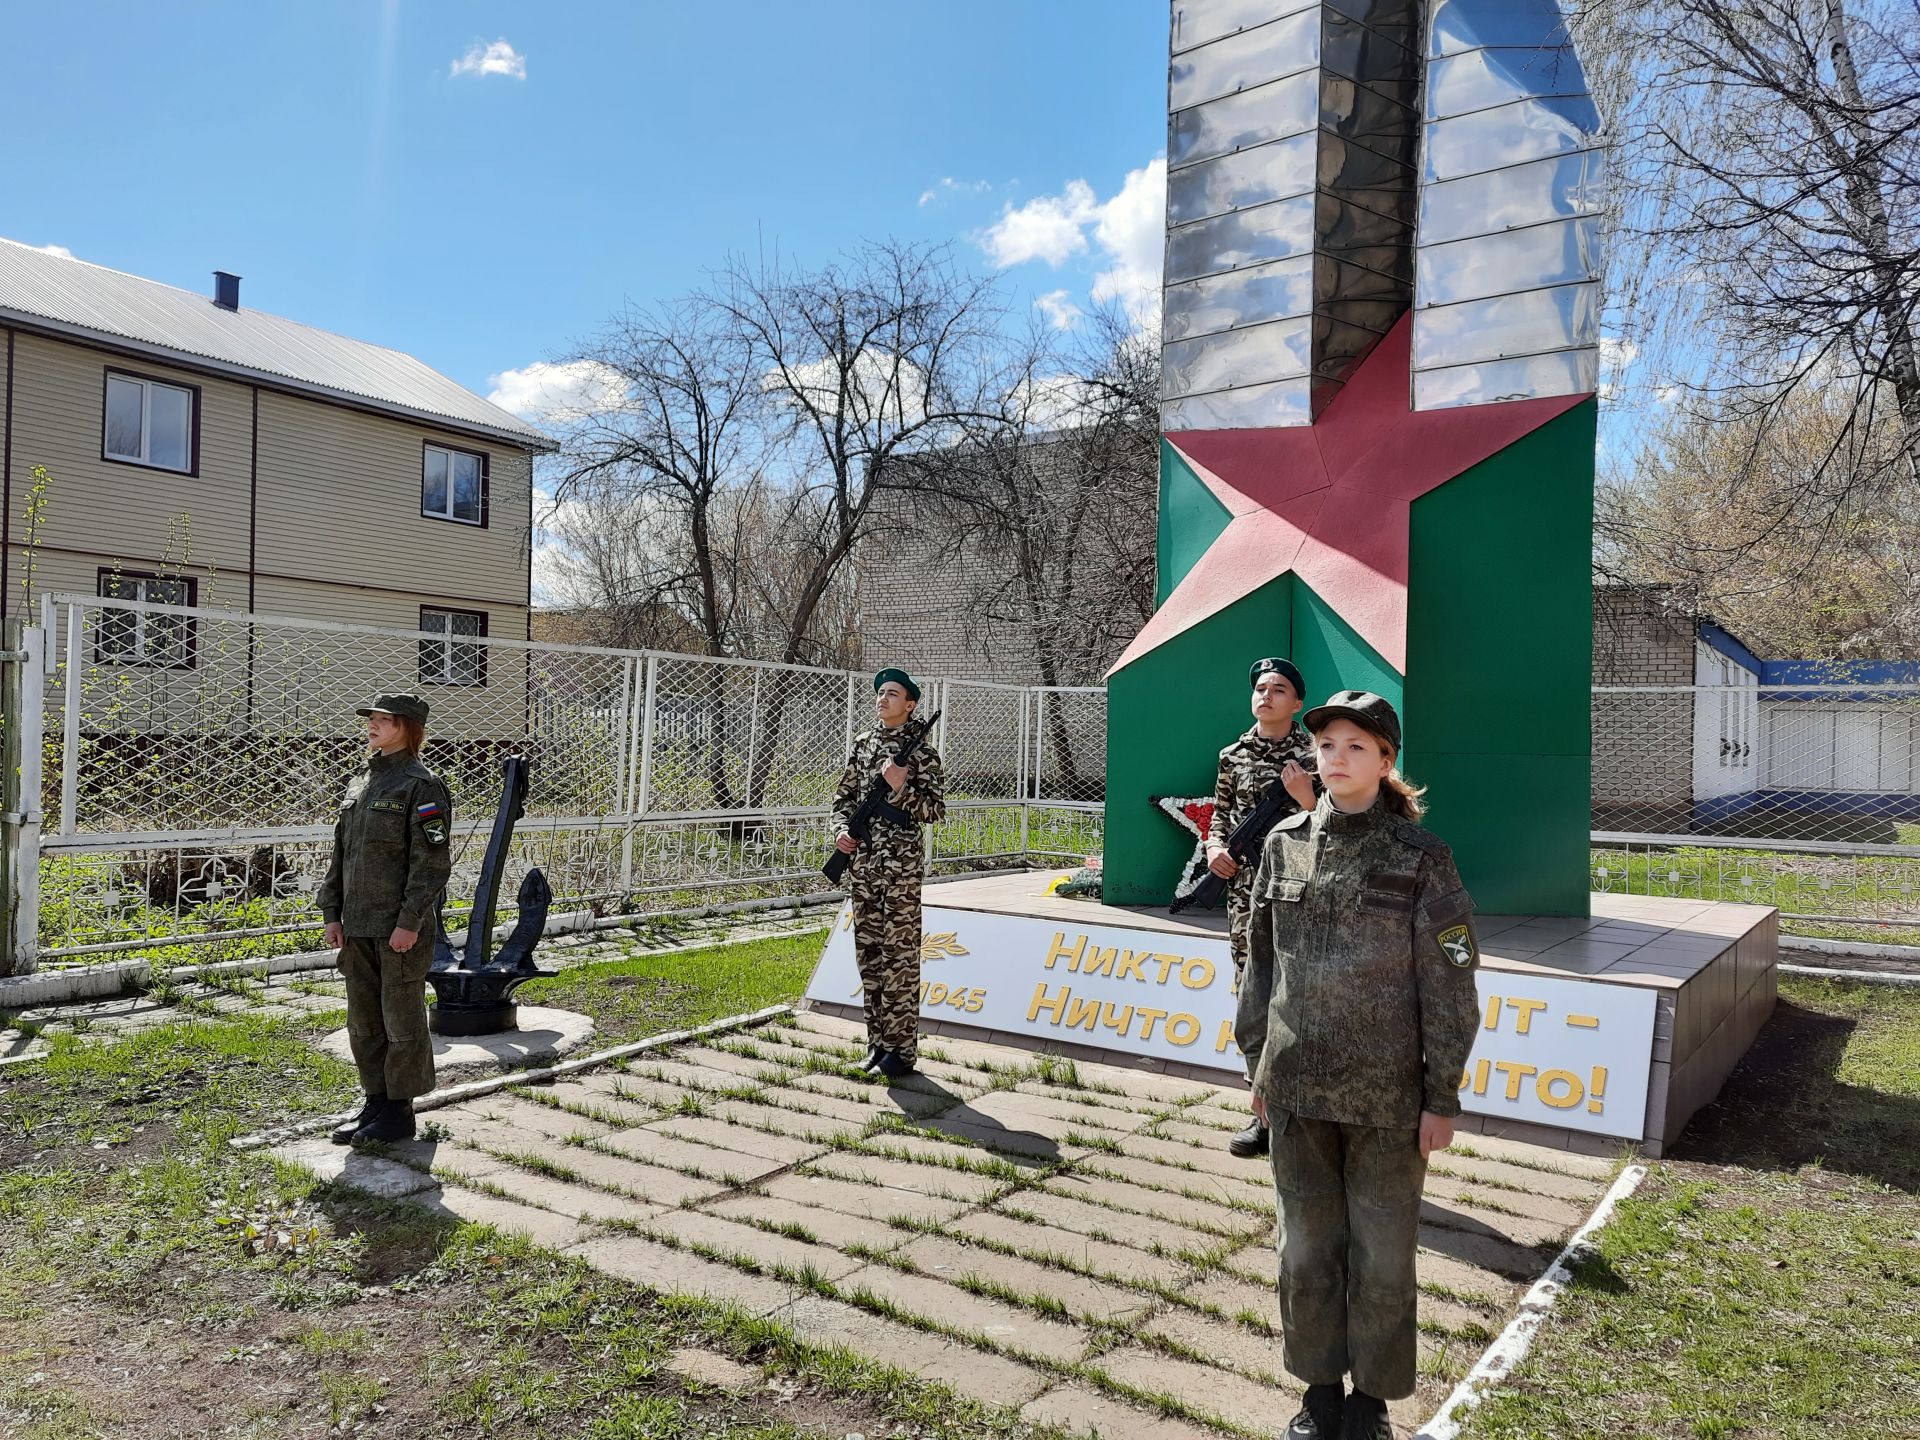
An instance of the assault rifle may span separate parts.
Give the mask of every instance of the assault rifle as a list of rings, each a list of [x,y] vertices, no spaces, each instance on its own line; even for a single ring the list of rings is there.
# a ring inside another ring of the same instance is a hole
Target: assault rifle
[[[1258,862],[1266,837],[1277,823],[1298,807],[1277,778],[1269,786],[1257,806],[1237,824],[1227,838],[1226,849],[1241,869]],[[1195,905],[1214,906],[1223,898],[1230,882],[1208,869],[1198,884],[1184,896],[1177,897],[1170,906],[1170,914],[1178,914],[1184,909]]]
[[[883,777],[876,777],[849,823],[848,832],[856,842],[863,843],[868,839],[874,821],[896,808],[887,800],[892,790]],[[936,711],[923,721],[914,722],[913,730],[890,758],[890,762],[906,764],[940,718],[941,712]],[[836,848],[822,867],[823,874],[833,883],[840,883],[853,857]]]

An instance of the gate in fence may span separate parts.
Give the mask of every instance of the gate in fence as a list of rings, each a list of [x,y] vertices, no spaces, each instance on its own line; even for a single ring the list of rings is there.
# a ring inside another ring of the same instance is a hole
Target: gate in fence
[[[432,700],[429,758],[456,794],[456,895],[470,894],[490,816],[459,810],[458,797],[493,795],[502,756],[516,752],[532,759],[533,790],[515,842],[519,862],[540,865],[555,888],[555,912],[638,913],[819,887],[833,788],[853,734],[870,722],[868,676],[813,667],[459,636],[66,594],[44,598],[39,625],[20,629],[7,711],[20,799],[8,801],[10,947],[15,971],[117,958],[206,959],[297,951],[318,943],[313,894],[325,867],[338,791],[364,748],[353,709],[378,690],[419,689]],[[936,735],[950,783],[949,819],[928,831],[929,861],[937,871],[1076,859],[1097,848],[1104,779],[1104,693],[933,678],[922,704],[944,712]]]

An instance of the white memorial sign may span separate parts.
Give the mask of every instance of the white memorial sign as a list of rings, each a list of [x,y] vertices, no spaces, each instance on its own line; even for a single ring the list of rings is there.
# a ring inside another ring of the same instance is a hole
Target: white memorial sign
[[[1219,1069],[1237,1080],[1245,1071],[1232,1037],[1235,997],[1227,938],[1087,923],[929,905],[924,911],[921,1014],[934,1019]],[[1653,1038],[1655,995],[1646,989],[1483,969],[1476,974],[1483,1019],[1461,1083],[1461,1104],[1468,1112],[1637,1139],[1642,1137]],[[848,907],[843,905],[806,996],[842,1006],[862,1003]]]

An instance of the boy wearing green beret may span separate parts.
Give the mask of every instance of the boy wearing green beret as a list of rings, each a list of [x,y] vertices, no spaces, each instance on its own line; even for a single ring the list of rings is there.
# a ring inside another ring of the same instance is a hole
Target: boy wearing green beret
[[[944,817],[944,776],[939,753],[923,739],[904,765],[895,756],[914,731],[910,723],[921,689],[904,670],[887,667],[874,676],[876,727],[858,736],[839,782],[834,803],[837,849],[851,857],[846,883],[853,914],[856,957],[863,983],[869,1050],[864,1069],[892,1080],[913,1073],[917,1061],[921,944],[921,889],[924,876],[924,847],[921,827]],[[892,790],[863,843],[851,835],[852,820],[874,778],[882,775]]]

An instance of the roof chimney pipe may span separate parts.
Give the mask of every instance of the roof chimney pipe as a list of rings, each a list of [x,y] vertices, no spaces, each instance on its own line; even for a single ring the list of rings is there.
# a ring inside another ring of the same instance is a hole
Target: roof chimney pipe
[[[239,293],[241,277],[224,271],[214,270],[214,302],[217,307],[232,311],[239,310]]]

